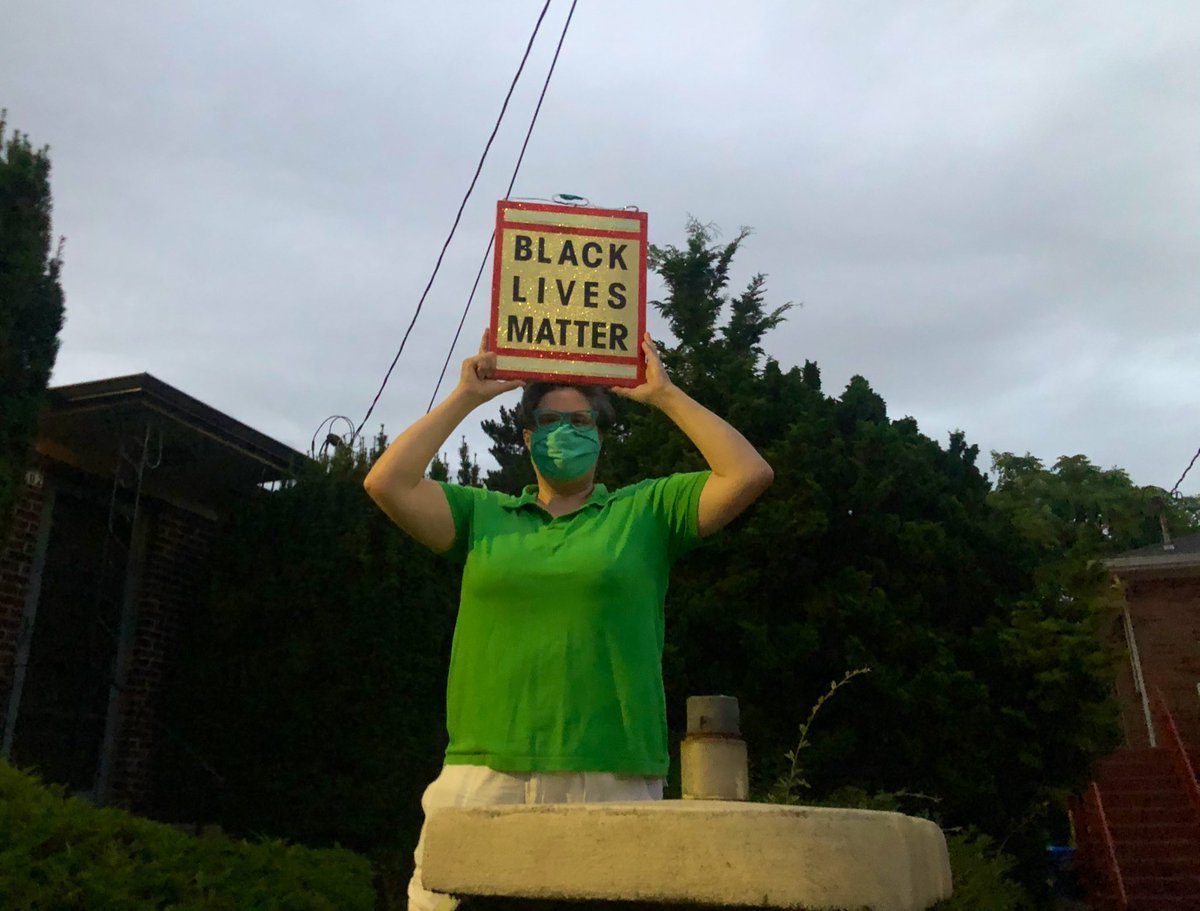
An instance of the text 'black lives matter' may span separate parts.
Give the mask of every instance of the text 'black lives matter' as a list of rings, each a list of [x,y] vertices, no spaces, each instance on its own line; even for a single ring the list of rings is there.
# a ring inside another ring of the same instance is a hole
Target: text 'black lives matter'
[[[627,351],[628,328],[624,325],[597,320],[523,316],[508,314],[505,333],[507,342],[580,347],[601,350]],[[573,304],[592,309],[600,309],[602,305],[614,310],[624,309],[628,302],[626,282],[620,281],[584,280],[525,276],[518,273],[512,275],[510,302],[546,304],[569,307]],[[546,237],[518,233],[512,235],[513,261],[590,270],[629,271],[626,259],[629,243],[587,241],[578,243],[570,237],[561,240],[556,251]]]

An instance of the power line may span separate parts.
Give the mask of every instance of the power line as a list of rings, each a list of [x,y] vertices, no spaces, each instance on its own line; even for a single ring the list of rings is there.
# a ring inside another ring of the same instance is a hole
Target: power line
[[[578,0],[573,0],[567,16],[542,88],[504,198],[510,199],[528,145],[545,97]],[[435,387],[427,408],[427,413],[432,409],[460,336],[495,240],[494,228],[487,245],[478,271]]]
[[[1170,492],[1172,496],[1177,493],[1184,480],[1192,468],[1200,457],[1200,449],[1198,449],[1196,453],[1192,458],[1187,467]]]
[[[355,425],[351,419],[344,415],[332,415],[320,424],[314,433],[310,445],[309,456],[315,459],[319,456],[324,456],[330,446],[338,447],[343,444],[344,439],[333,432],[333,426],[339,421],[345,422],[350,430],[350,438],[351,444],[356,437]],[[320,447],[316,444],[321,434],[328,426],[328,433],[321,441]]]
[[[494,228],[487,245],[465,307],[459,322],[430,400],[427,406],[426,415],[430,412],[435,402],[449,364],[465,323],[468,313],[490,255],[495,236]]]
[[[402,353],[442,263],[445,254],[459,224],[461,217],[482,170],[484,163],[501,124],[514,90],[528,59],[533,44],[550,4],[551,0],[546,0],[536,22],[519,65],[510,85],[497,118],[467,190],[459,207],[452,226],[438,256],[434,269],[422,294],[396,354],[386,373],[382,383],[364,417],[355,430],[351,442],[358,437],[378,402]]]

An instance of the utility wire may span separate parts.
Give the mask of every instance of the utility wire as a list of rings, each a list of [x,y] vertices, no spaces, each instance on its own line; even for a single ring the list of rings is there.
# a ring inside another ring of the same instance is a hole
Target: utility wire
[[[350,429],[350,442],[352,443],[356,436],[355,426],[352,420],[344,415],[332,415],[322,422],[314,433],[310,445],[309,456],[313,458],[323,457],[331,445],[336,448],[343,444],[344,440],[332,431],[334,426],[338,421],[343,421]],[[318,449],[317,441],[323,431],[328,427],[328,433],[323,439]]]
[[[578,0],[572,2],[526,134],[504,198],[510,198],[533,131],[545,97]],[[493,229],[473,285],[427,408],[427,414],[432,409],[459,339],[495,240],[495,229]]]
[[[493,142],[503,119],[514,90],[528,59],[533,44],[550,4],[551,0],[546,0],[536,22],[519,65],[504,100],[498,117],[488,139],[469,186],[460,205],[452,226],[439,254],[434,269],[422,294],[396,354],[386,373],[382,383],[364,417],[354,432],[351,442],[359,436],[380,398],[400,357],[439,270],[446,252],[458,226],[467,202],[473,191]]]
[[[427,406],[426,415],[431,411],[436,399],[450,362],[464,326],[467,315],[490,256],[495,237],[495,229],[493,228],[463,313],[458,325],[430,400]]]
[[[1170,492],[1171,496],[1177,493],[1184,480],[1192,468],[1200,457],[1200,449],[1198,449],[1196,453],[1192,458],[1185,470]]]

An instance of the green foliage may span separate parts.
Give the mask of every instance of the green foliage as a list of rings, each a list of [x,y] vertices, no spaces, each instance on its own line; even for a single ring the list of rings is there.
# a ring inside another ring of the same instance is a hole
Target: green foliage
[[[526,486],[536,483],[536,478],[531,462],[525,449],[521,427],[516,415],[516,409],[500,405],[500,416],[498,420],[484,420],[480,426],[492,441],[489,450],[499,467],[489,471],[486,477],[486,487],[518,495]]]
[[[988,836],[972,829],[949,834],[946,839],[953,884],[953,897],[935,905],[935,911],[1033,911],[1035,905],[1030,895],[1016,879],[1017,859],[1002,852]],[[871,793],[852,785],[839,788],[818,799],[802,801],[800,791],[811,786],[801,777],[800,752],[811,744],[810,736],[813,724],[822,707],[853,678],[870,672],[870,668],[859,668],[847,672],[840,680],[830,682],[828,690],[814,702],[807,718],[801,726],[798,746],[784,756],[791,765],[766,796],[767,802],[793,805],[800,804],[890,812],[900,812],[929,818],[941,802],[937,797],[905,791]]]
[[[59,280],[62,262],[57,252],[52,252],[50,166],[47,149],[34,150],[26,136],[18,132],[6,137],[4,112],[0,112],[0,543],[6,538],[46,389],[58,350],[58,335],[63,323],[63,295]]]
[[[481,480],[480,469],[477,461],[471,452],[465,436],[461,440],[458,452],[459,462],[455,478],[457,485],[481,487]]]
[[[811,788],[810,783],[804,779],[800,760],[803,750],[811,745],[810,734],[815,720],[821,709],[839,690],[855,677],[869,673],[871,669],[863,667],[848,671],[840,680],[830,682],[828,690],[820,697],[814,703],[807,718],[800,726],[797,746],[784,755],[788,765],[787,771],[777,781],[768,796],[768,802],[787,804],[797,804],[801,802],[801,790]]]
[[[1194,497],[1173,497],[1160,487],[1136,487],[1123,469],[1100,469],[1082,455],[1062,456],[1048,469],[1036,457],[993,452],[993,468],[997,475],[996,487],[989,499],[1035,547],[1035,580],[1040,590],[1051,596],[1094,596],[1098,587],[1108,587],[1108,577],[1096,559],[1162,540],[1163,529],[1175,536],[1200,530],[1200,502]]]
[[[440,455],[435,455],[429,467],[428,476],[432,479],[438,481],[449,481],[449,465],[444,453]]]
[[[249,843],[216,836],[195,837],[114,809],[98,809],[80,799],[63,797],[62,788],[43,785],[34,778],[0,762],[0,881],[3,885],[4,907],[13,911],[42,909],[135,911],[168,907],[178,911],[262,909],[329,911],[369,910],[375,906],[370,867],[365,859],[343,849],[313,850],[277,842]]]
[[[183,636],[180,666],[169,703],[167,725],[172,733],[159,779],[158,802],[171,819],[215,822],[238,834],[265,833],[316,845],[336,842],[372,852],[400,849],[409,856],[420,825],[419,795],[440,769],[445,742],[444,699],[445,675],[458,589],[458,571],[404,536],[367,497],[361,486],[368,464],[385,443],[381,435],[372,453],[341,451],[330,460],[312,464],[286,489],[262,494],[238,510],[224,530],[212,561],[208,591]]]
[[[453,483],[469,486],[481,486],[481,472],[477,461],[472,453],[464,435],[461,440],[458,452],[458,464]],[[428,475],[431,479],[441,481],[450,481],[450,469],[449,462],[444,453],[434,457],[430,465]]]
[[[1002,852],[988,836],[972,831],[948,835],[947,842],[954,889],[951,898],[935,905],[933,911],[1032,911],[1036,906],[1028,891],[1015,879],[1017,859]]]
[[[1012,522],[1028,545],[1022,557],[1032,581],[1031,590],[1013,606],[1007,624],[995,629],[995,643],[1019,687],[1008,686],[999,692],[1007,703],[1023,705],[1021,715],[1010,720],[1037,736],[1039,751],[1022,750],[1015,759],[1033,775],[1046,768],[1048,761],[1074,768],[1111,746],[1112,707],[1101,697],[1111,689],[1113,656],[1095,647],[1122,601],[1101,561],[1104,557],[1161,540],[1164,527],[1177,536],[1197,530],[1195,498],[1173,498],[1161,488],[1135,486],[1122,469],[1099,469],[1082,455],[1060,457],[1049,469],[1033,456],[992,453],[997,482],[988,503]],[[1056,804],[1081,781],[1075,780],[1044,791],[1044,798]],[[1062,727],[1055,721],[1068,712],[1079,716],[1074,726]]]

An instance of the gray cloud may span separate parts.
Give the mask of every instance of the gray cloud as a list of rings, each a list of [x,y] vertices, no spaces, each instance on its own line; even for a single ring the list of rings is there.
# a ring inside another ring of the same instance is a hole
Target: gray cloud
[[[815,358],[834,393],[856,372],[867,376],[897,415],[913,414],[934,437],[960,427],[983,448],[1031,451],[1047,459],[1075,451],[1129,470],[1139,483],[1172,484],[1200,441],[1196,412],[1200,210],[1200,13],[1175,3],[928,3],[906,10],[891,4],[584,3],[580,4],[516,190],[519,196],[577,192],[602,205],[636,204],[650,213],[652,241],[679,242],[689,213],[733,232],[744,223],[756,229],[737,264],[736,282],[767,271],[773,300],[805,302],[769,340],[769,352],[787,365]],[[18,2],[0,36],[0,98],[14,125],[53,147],[56,229],[67,235],[68,323],[55,380],[67,382],[144,369],[300,448],[327,414],[361,417],[400,341],[541,4],[187,4]],[[423,411],[468,292],[567,7],[555,3],[458,236],[376,416],[395,430]],[[485,287],[452,371],[486,319]]]

